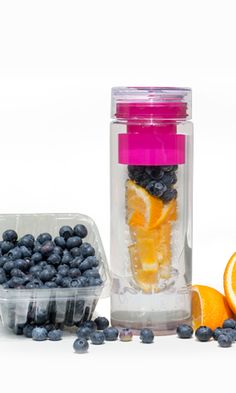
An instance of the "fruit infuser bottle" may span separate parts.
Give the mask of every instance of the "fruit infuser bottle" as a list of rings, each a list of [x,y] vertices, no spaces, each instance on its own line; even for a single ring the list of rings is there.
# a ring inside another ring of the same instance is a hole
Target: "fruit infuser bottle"
[[[111,304],[111,321],[114,326],[131,328],[137,330],[146,327],[153,329],[157,335],[172,333],[180,323],[191,323],[191,277],[192,233],[192,134],[191,111],[191,90],[186,88],[146,87],[119,87],[112,89],[111,158],[111,267],[112,281]]]

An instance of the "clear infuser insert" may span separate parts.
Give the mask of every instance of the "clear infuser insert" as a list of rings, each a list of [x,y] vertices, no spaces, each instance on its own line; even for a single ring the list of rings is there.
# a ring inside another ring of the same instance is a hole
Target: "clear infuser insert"
[[[144,327],[150,327],[158,334],[167,334],[173,332],[179,324],[191,322],[191,291],[192,207],[192,124],[189,120],[191,116],[191,90],[178,88],[142,87],[112,88],[111,158],[111,272],[112,276],[111,315],[112,325],[120,327],[127,327],[138,330]]]

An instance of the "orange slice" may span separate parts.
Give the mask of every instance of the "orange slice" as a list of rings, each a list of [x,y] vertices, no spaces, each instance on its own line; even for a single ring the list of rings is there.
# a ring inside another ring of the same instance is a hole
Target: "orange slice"
[[[224,284],[224,292],[230,307],[235,314],[236,314],[236,253],[234,253],[229,260],[226,266],[224,273],[224,280],[223,278]]]
[[[151,228],[155,227],[157,221],[158,221],[162,214],[164,204],[161,200],[150,195],[143,187],[139,186],[129,179],[127,182],[126,198],[127,204],[127,219],[129,226],[140,226],[146,228]]]
[[[155,229],[156,228],[160,226],[165,222],[172,221],[176,221],[177,217],[177,205],[176,200],[173,200],[168,203],[169,204],[164,204],[161,216],[158,218],[154,225]]]
[[[205,325],[213,329],[222,326],[224,320],[232,317],[233,315],[230,309],[225,296],[215,289],[211,287],[200,285],[194,285],[192,288],[192,320],[193,328],[196,329],[201,325]]]

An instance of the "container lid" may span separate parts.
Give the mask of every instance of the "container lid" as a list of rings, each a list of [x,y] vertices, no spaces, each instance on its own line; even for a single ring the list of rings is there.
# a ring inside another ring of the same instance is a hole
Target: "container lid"
[[[111,117],[115,119],[131,121],[138,120],[140,121],[145,120],[168,120],[182,120],[191,119],[191,88],[161,87],[114,87],[112,90]]]

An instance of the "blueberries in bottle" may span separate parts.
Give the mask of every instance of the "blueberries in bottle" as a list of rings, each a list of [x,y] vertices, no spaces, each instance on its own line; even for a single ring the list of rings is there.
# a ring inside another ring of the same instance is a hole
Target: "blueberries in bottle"
[[[158,166],[147,166],[145,169],[146,172],[152,179],[157,180],[161,180],[164,174],[164,170],[163,172],[162,167]]]
[[[156,197],[160,197],[166,192],[167,188],[165,184],[161,182],[152,181],[146,186],[146,190],[152,195]]]
[[[73,229],[69,226],[62,226],[59,231],[60,236],[64,238],[66,240],[73,236],[74,234]]]
[[[82,224],[77,224],[74,228],[74,235],[80,237],[82,239],[86,237],[88,233],[86,226]]]
[[[16,242],[18,237],[17,233],[13,230],[9,229],[9,230],[4,231],[2,237],[4,242],[5,241],[14,243]]]
[[[164,202],[168,202],[174,199],[176,199],[177,195],[177,190],[175,189],[169,189],[162,195],[162,199]]]

